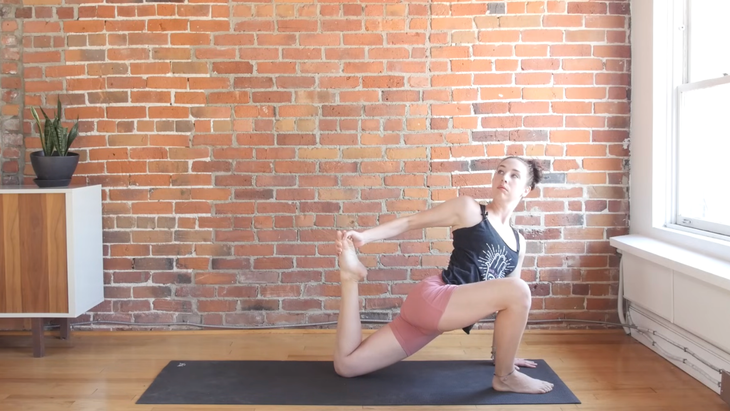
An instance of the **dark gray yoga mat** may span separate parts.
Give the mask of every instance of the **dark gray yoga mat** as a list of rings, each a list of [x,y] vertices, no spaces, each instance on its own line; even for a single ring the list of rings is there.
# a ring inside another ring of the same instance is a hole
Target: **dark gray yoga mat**
[[[342,378],[335,373],[332,362],[324,361],[171,361],[160,373],[136,404],[256,405],[472,405],[541,404],[580,404],[579,400],[547,364],[544,360],[535,360],[538,364],[536,369],[520,368],[527,375],[554,383],[554,390],[546,394],[517,394],[494,391],[491,386],[494,368],[490,361],[418,361],[406,360],[364,376],[353,378]]]

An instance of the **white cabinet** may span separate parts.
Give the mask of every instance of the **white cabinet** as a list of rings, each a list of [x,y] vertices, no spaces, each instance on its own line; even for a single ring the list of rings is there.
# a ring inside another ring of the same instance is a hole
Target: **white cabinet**
[[[78,317],[104,300],[102,217],[101,185],[55,188],[41,188],[34,186],[0,186],[0,318],[33,318],[34,356],[43,356],[43,320],[49,318],[63,318],[62,337],[68,337],[68,319]]]

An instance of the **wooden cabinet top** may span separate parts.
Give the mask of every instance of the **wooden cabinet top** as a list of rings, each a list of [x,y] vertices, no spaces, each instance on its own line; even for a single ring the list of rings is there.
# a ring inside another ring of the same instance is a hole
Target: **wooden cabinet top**
[[[31,193],[35,194],[50,193],[64,193],[76,190],[80,190],[101,187],[100,183],[95,185],[72,185],[64,187],[55,187],[41,188],[35,185],[10,185],[0,186],[0,194],[12,194]]]

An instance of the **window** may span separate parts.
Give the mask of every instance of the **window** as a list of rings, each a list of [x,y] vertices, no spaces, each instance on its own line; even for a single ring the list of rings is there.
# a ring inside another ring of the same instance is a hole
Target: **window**
[[[677,127],[675,151],[675,216],[677,225],[707,232],[730,236],[730,188],[728,183],[730,179],[730,25],[726,20],[730,12],[730,1],[704,0],[686,0],[683,77],[682,84],[677,87]]]

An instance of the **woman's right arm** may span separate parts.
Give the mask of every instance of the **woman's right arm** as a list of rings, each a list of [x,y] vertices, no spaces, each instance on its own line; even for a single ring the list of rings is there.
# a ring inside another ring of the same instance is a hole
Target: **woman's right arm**
[[[478,207],[477,203],[471,197],[463,196],[448,200],[430,209],[396,219],[362,232],[352,231],[348,231],[345,235],[352,238],[355,246],[359,247],[370,242],[381,240],[394,237],[411,230],[435,227],[457,227],[465,225],[463,222],[465,214],[474,207]]]

